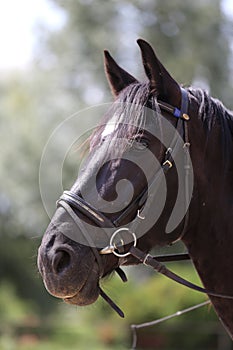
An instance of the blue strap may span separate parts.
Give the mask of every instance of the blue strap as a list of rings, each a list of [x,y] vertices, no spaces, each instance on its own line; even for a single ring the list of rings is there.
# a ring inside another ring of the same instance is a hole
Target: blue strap
[[[173,115],[177,118],[179,118],[181,116],[181,112],[180,109],[179,109],[175,107],[174,110]]]
[[[188,107],[188,95],[186,91],[182,87],[181,89],[182,98],[181,101],[181,109],[179,109],[175,107],[173,113],[173,115],[177,118],[178,118],[182,117],[185,112],[187,115]]]

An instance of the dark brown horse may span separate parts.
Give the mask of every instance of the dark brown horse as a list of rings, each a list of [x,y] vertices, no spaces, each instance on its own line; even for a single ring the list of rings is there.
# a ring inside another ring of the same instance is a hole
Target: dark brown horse
[[[119,265],[137,264],[138,260],[131,254],[126,255],[133,244],[143,252],[148,252],[152,247],[168,245],[180,239],[183,241],[206,289],[214,293],[233,296],[233,280],[232,276],[233,252],[233,116],[219,101],[212,98],[204,91],[192,88],[184,89],[173,79],[156,56],[150,45],[142,40],[138,40],[148,81],[142,84],[115,63],[109,52],[105,52],[105,69],[115,101],[105,117],[104,122],[93,134],[90,141],[90,152],[77,180],[71,190],[64,193],[60,200],[55,214],[43,238],[38,255],[38,266],[46,287],[51,294],[72,304],[85,305],[95,302],[100,294],[107,298],[100,286],[100,280],[115,270],[124,278]],[[214,308],[231,336],[233,335],[233,301],[229,298],[210,296]]]

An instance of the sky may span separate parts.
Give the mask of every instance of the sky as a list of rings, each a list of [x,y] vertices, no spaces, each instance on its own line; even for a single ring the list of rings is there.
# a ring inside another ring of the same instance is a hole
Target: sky
[[[52,29],[59,28],[64,23],[65,17],[61,10],[56,9],[52,2],[48,0],[0,0],[0,62],[0,71],[18,68],[25,68],[29,64],[33,54],[33,49],[36,42],[36,31],[39,23],[47,25]],[[233,17],[233,0],[222,0],[223,8],[227,14]]]
[[[14,68],[25,68],[31,60],[36,40],[36,30],[38,30],[38,25],[41,24],[49,25],[53,29],[59,28],[64,23],[64,15],[48,0],[0,0],[0,70],[8,70]]]

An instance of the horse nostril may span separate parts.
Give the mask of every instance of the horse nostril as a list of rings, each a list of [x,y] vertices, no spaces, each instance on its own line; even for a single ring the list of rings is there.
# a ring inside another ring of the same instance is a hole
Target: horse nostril
[[[70,266],[71,262],[71,257],[70,253],[65,250],[61,249],[60,249],[55,252],[52,263],[53,268],[56,274],[60,274],[61,273]]]

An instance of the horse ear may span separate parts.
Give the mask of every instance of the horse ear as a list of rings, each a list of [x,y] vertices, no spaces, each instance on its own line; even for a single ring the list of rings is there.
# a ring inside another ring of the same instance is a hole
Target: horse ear
[[[146,74],[150,82],[151,93],[155,95],[159,99],[165,102],[169,103],[173,105],[179,105],[181,100],[181,93],[180,88],[178,84],[171,76],[159,60],[156,55],[150,44],[145,41],[141,39],[138,39],[137,42],[141,50],[142,58],[143,63]]]
[[[112,57],[109,52],[105,50],[104,53],[104,62],[106,75],[112,92],[115,97],[126,87],[131,84],[137,82],[137,80],[131,75],[119,66]]]

